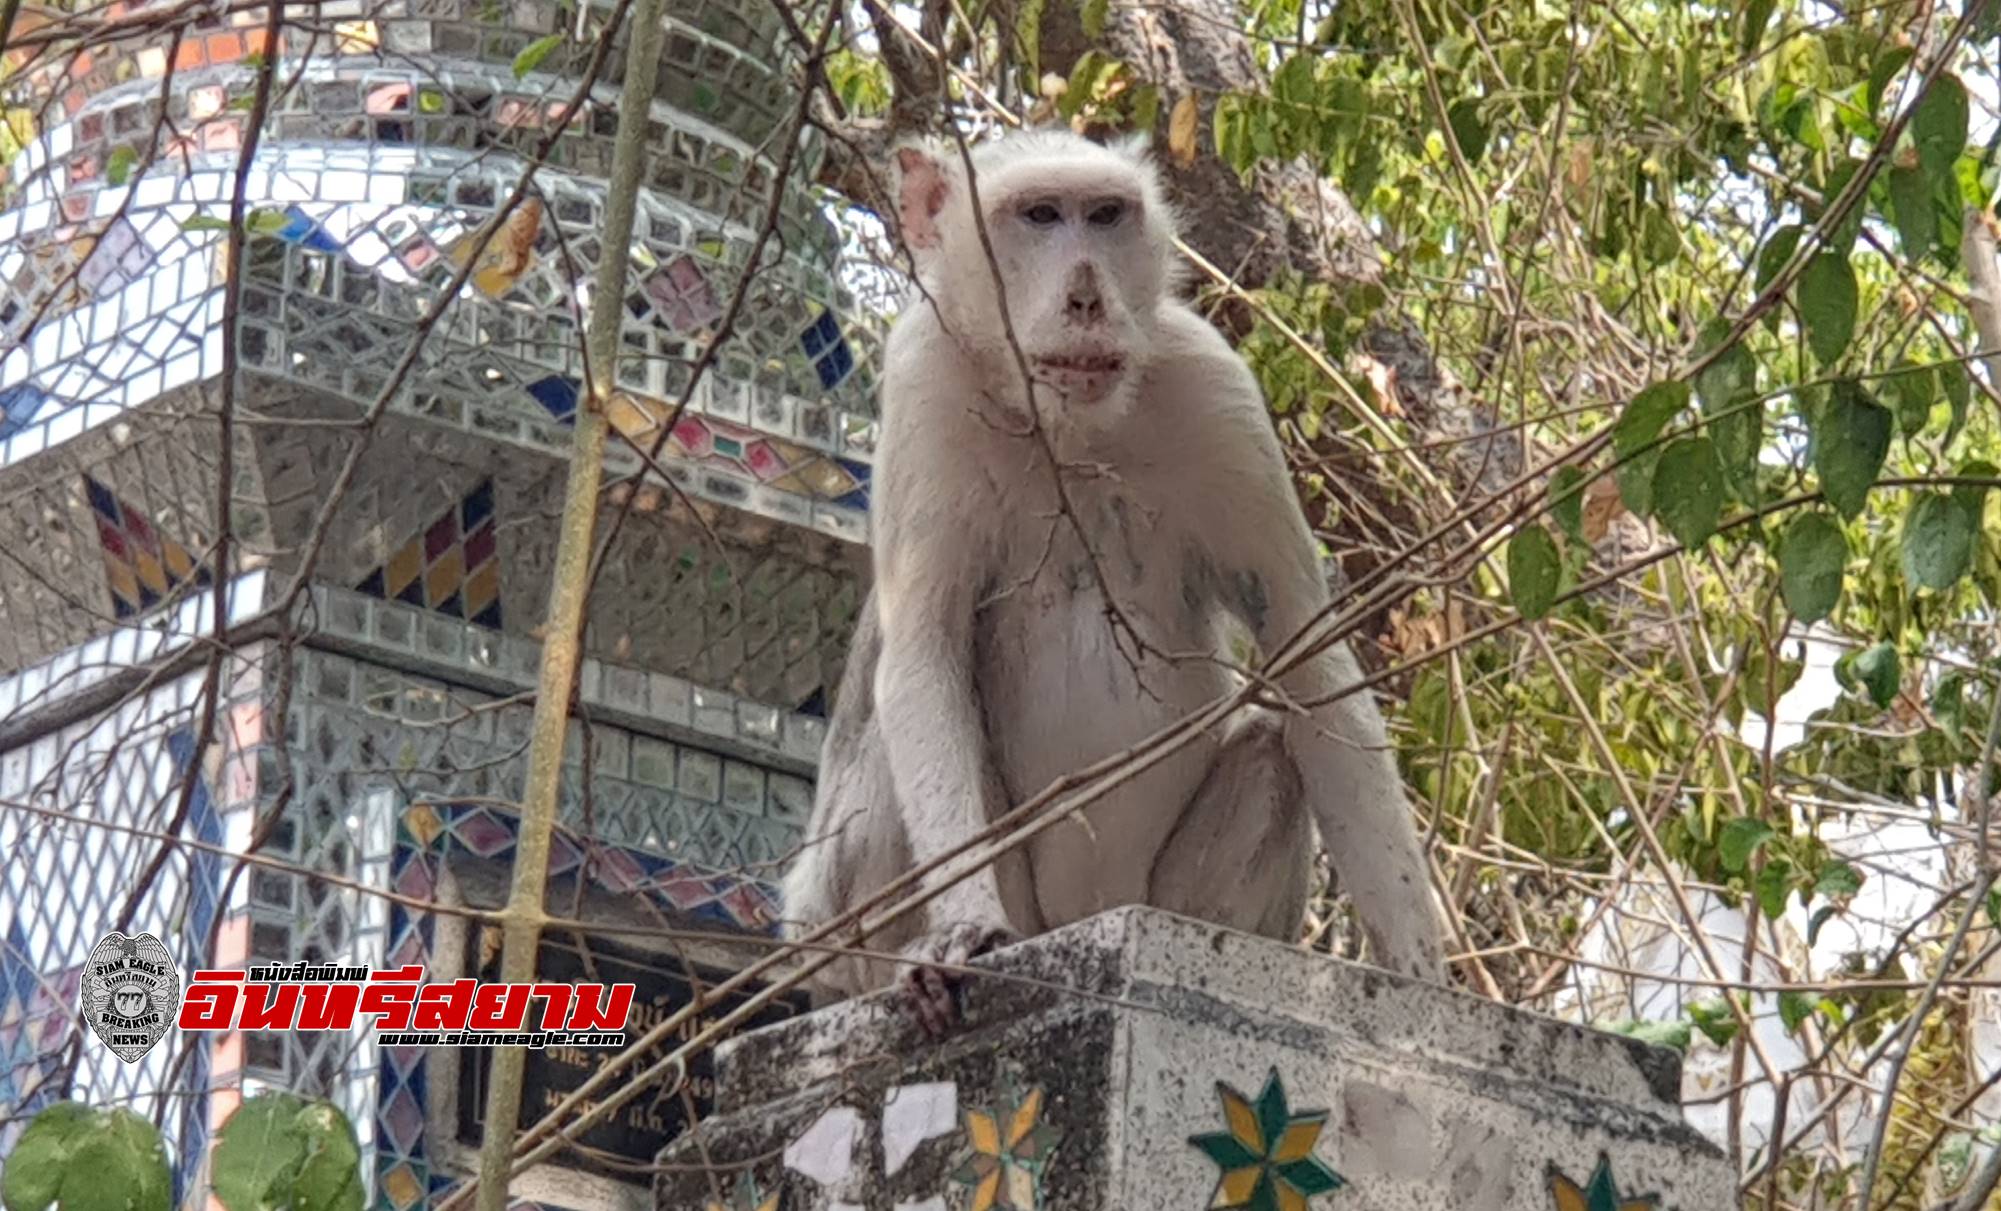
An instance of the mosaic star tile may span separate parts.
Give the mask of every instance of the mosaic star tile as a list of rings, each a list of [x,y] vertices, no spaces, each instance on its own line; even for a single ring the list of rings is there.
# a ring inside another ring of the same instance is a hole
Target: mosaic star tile
[[[1310,1198],[1345,1186],[1345,1179],[1312,1154],[1330,1114],[1326,1110],[1291,1112],[1277,1069],[1273,1066],[1255,1103],[1224,1082],[1216,1083],[1228,1130],[1189,1137],[1189,1142],[1222,1169],[1210,1208],[1247,1208],[1253,1211],[1307,1211]]]
[[[969,1211],[1040,1211],[1043,1175],[1062,1134],[1056,1128],[1040,1121],[1046,1097],[1039,1085],[1017,1100],[1010,1086],[1003,1084],[997,1104],[989,1109],[969,1108],[962,1114],[971,1155],[949,1176],[953,1182],[973,1188]]]
[[[1621,1194],[1614,1177],[1608,1153],[1601,1152],[1594,1170],[1587,1183],[1581,1187],[1553,1165],[1548,1173],[1554,1211],[1650,1211],[1658,1205],[1658,1194],[1635,1195]]]

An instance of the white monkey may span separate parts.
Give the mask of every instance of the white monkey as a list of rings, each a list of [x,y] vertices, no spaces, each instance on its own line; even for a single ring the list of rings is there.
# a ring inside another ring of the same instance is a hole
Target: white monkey
[[[1067,132],[1032,132],[977,147],[969,184],[958,150],[900,149],[895,161],[898,218],[922,287],[888,338],[872,506],[874,589],[863,609],[826,743],[807,842],[784,882],[788,928],[795,937],[965,839],[1061,776],[1121,751],[1241,684],[1228,659],[1234,631],[1271,653],[1329,602],[1317,555],[1253,375],[1220,335],[1177,298],[1173,218],[1140,146],[1102,147]],[[1305,715],[1251,708],[1050,829],[864,943],[900,954],[914,1011],[934,1034],[956,1017],[950,982],[934,968],[1122,904],[1145,903],[1269,937],[1296,938],[1308,892],[1312,824],[1317,825],[1379,965],[1442,981],[1434,902],[1410,814],[1372,697],[1357,691]],[[1345,643],[1288,677],[1285,690],[1307,699],[1355,684],[1361,673]],[[843,959],[821,975],[827,991],[849,995],[894,979],[890,964]]]

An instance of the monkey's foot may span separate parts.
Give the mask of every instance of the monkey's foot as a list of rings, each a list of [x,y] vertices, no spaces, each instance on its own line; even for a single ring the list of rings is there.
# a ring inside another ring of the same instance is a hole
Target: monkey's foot
[[[909,962],[900,981],[907,1006],[927,1035],[934,1039],[941,1038],[962,1020],[958,998],[965,981],[962,973],[944,969],[964,966],[969,960],[1020,940],[1017,934],[1009,927],[961,923],[928,933],[907,946],[901,953]]]

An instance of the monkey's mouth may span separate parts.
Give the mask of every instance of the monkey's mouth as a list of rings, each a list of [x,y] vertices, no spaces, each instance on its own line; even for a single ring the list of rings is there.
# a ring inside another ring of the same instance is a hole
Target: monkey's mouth
[[[1088,375],[1115,375],[1124,368],[1124,358],[1115,354],[1064,354],[1060,355],[1040,355],[1035,360],[1039,368],[1058,373]]]
[[[1038,355],[1033,359],[1035,377],[1072,404],[1091,405],[1110,397],[1123,378],[1126,365],[1125,357],[1115,353],[1087,352]]]

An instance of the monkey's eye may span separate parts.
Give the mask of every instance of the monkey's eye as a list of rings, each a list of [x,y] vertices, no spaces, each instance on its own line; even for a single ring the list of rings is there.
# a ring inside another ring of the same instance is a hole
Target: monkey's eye
[[[1087,222],[1094,226],[1105,227],[1115,226],[1124,216],[1125,209],[1123,202],[1111,201],[1102,204],[1092,209],[1087,215]]]
[[[1021,212],[1022,218],[1034,226],[1051,226],[1061,222],[1061,213],[1057,206],[1048,202],[1039,202],[1026,207]]]

